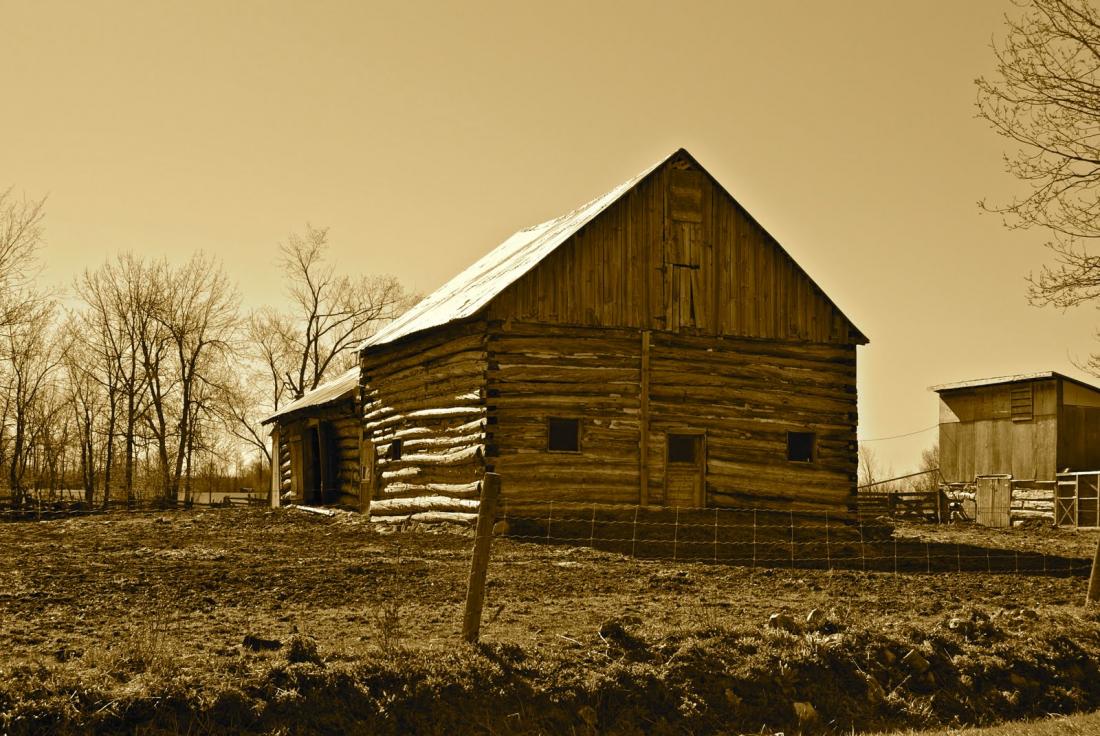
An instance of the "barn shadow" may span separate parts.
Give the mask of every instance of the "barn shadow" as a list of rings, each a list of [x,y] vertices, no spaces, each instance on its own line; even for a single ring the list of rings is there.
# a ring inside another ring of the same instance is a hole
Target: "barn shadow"
[[[1092,560],[964,543],[925,541],[897,535],[886,521],[856,521],[846,518],[826,520],[818,515],[746,509],[682,509],[582,506],[547,508],[529,508],[506,515],[507,536],[516,541],[538,544],[584,547],[639,559],[702,562],[755,568],[837,570],[901,573],[980,573],[1064,577],[1089,575]]]

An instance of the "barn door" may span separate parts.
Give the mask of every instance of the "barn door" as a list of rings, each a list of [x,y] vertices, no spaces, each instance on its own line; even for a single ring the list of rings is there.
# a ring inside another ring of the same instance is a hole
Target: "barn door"
[[[668,433],[666,437],[665,506],[687,508],[704,507],[705,467],[705,437],[701,434],[686,434]]]
[[[672,169],[670,173],[668,204],[668,219],[663,258],[665,283],[666,327],[674,332],[685,327],[692,328],[706,324],[705,306],[706,301],[702,284],[704,252],[703,231],[703,173],[696,171]]]
[[[991,527],[1006,528],[1010,526],[1011,494],[1012,481],[1010,477],[978,477],[977,482],[976,499],[976,520],[978,524]]]

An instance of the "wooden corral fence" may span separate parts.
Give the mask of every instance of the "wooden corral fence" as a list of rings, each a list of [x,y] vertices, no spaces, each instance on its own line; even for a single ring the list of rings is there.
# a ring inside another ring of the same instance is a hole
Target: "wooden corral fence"
[[[1061,527],[1090,528],[1100,527],[1100,471],[1057,473],[1054,497],[1054,524]]]
[[[873,518],[879,516],[886,516],[894,518],[906,518],[941,523],[949,520],[948,500],[939,488],[921,490],[909,489],[902,490],[892,486],[921,477],[939,473],[938,468],[865,484],[857,488],[857,509],[860,518]]]

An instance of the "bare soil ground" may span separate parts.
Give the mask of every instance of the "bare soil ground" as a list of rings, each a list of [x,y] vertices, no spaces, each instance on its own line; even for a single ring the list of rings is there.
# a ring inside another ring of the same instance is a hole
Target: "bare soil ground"
[[[329,518],[296,511],[237,508],[198,512],[128,513],[0,525],[0,732],[238,733],[759,733],[763,729],[814,732],[993,723],[999,720],[1100,708],[1100,618],[1082,607],[1087,567],[1097,535],[1044,529],[1010,530],[910,525],[894,532],[905,557],[966,547],[1006,558],[1016,552],[1043,554],[1047,573],[825,571],[646,560],[582,548],[494,540],[481,646],[458,644],[472,537],[468,531],[432,529],[387,530],[351,514]],[[766,625],[772,613],[791,616],[777,630]]]

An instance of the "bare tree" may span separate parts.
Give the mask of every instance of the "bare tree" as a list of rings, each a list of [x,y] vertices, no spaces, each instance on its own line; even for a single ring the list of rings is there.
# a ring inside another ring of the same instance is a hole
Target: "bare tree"
[[[270,406],[263,395],[263,389],[258,382],[241,373],[233,373],[222,377],[218,384],[219,394],[213,405],[220,416],[227,432],[238,440],[259,451],[265,463],[270,464],[271,454],[267,438],[267,431],[259,422],[258,407]]]
[[[978,114],[1016,148],[1005,156],[1006,169],[1028,188],[1026,195],[1001,205],[982,203],[984,209],[1000,214],[1009,228],[1041,227],[1052,235],[1048,245],[1055,261],[1030,278],[1029,297],[1034,304],[1068,307],[1100,297],[1100,256],[1091,255],[1087,242],[1100,236],[1100,60],[1100,16],[1090,0],[1020,0],[1021,16],[1006,17],[1007,33],[995,47],[996,75],[978,78]]]
[[[338,272],[325,258],[328,247],[328,231],[307,225],[304,235],[292,234],[281,246],[281,265],[286,281],[292,310],[284,311],[268,307],[252,312],[246,326],[246,339],[251,348],[248,369],[233,382],[227,382],[222,408],[226,413],[226,426],[234,436],[259,450],[269,467],[272,458],[265,431],[258,418],[303,395],[334,375],[351,367],[355,362],[354,347],[415,302],[392,276],[354,276]]]
[[[865,444],[860,443],[858,447],[858,456],[857,483],[859,487],[872,486],[889,477],[889,473],[884,473],[875,451]]]
[[[35,422],[48,414],[43,412],[42,404],[49,390],[54,370],[62,359],[50,334],[56,305],[52,300],[35,298],[28,302],[29,306],[19,321],[5,326],[0,334],[0,351],[6,359],[5,385],[1,387],[8,395],[10,403],[8,414],[12,428],[11,447],[8,459],[8,479],[14,506],[20,506],[26,497],[27,489],[25,482],[37,435],[43,428],[41,422]]]
[[[95,356],[95,369],[92,373],[106,394],[104,482],[104,505],[109,501],[116,450],[115,440],[120,420],[122,425],[123,457],[123,484],[127,500],[132,501],[134,497],[134,474],[137,433],[148,406],[141,339],[148,335],[149,314],[140,312],[149,275],[148,266],[131,254],[123,254],[93,270],[85,270],[74,286],[88,307],[82,315],[83,333]]]
[[[202,399],[210,393],[208,385],[214,378],[218,361],[229,357],[234,351],[234,341],[240,324],[238,295],[219,265],[214,259],[198,253],[179,269],[162,262],[153,281],[157,292],[149,292],[148,311],[155,321],[171,354],[171,370],[162,356],[147,365],[153,412],[156,419],[154,429],[158,442],[166,500],[175,501],[186,466],[189,471],[193,442],[193,423],[203,406]],[[166,394],[166,375],[171,377],[172,386],[178,393],[172,413],[177,423],[171,430],[176,439],[174,458],[169,458]]]
[[[285,318],[261,320],[285,343],[280,348],[287,361],[281,376],[292,398],[298,398],[319,385],[327,375],[347,369],[348,351],[406,308],[410,301],[399,282],[391,276],[361,276],[357,278],[338,272],[333,265],[325,263],[328,230],[307,225],[305,235],[292,234],[281,247],[283,271],[288,281],[288,289],[293,307],[289,320]]]
[[[85,338],[87,322],[82,315],[70,315],[63,328],[65,347],[63,362],[66,380],[65,403],[69,406],[74,422],[76,440],[79,446],[79,466],[85,502],[89,506],[94,503],[97,478],[99,474],[99,449],[98,432],[102,416],[107,424],[106,440],[111,449],[106,454],[109,463],[113,450],[113,435],[115,427],[114,384],[109,380],[114,368],[113,362],[107,365],[108,380],[101,381],[95,370],[101,365],[96,345]],[[113,402],[110,408],[105,407],[106,402]]]
[[[33,308],[27,289],[36,264],[36,254],[42,242],[45,198],[38,200],[15,197],[11,188],[0,192],[0,328],[25,317]]]

